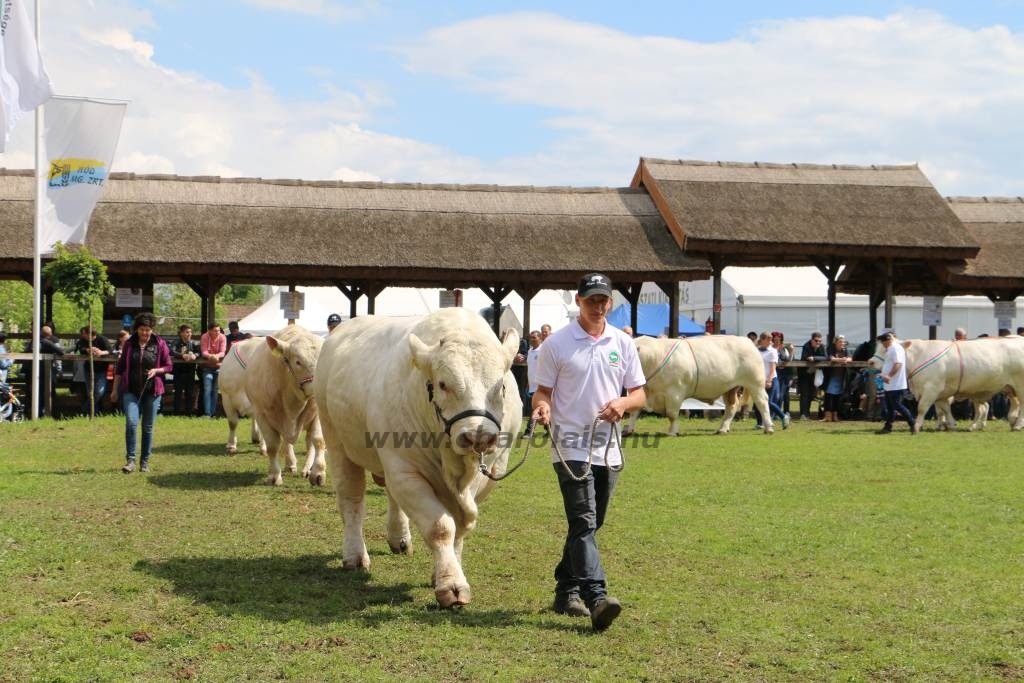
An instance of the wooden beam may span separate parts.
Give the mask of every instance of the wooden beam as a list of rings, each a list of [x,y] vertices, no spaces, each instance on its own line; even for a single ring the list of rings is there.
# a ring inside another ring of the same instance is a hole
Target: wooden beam
[[[631,307],[630,312],[630,325],[633,331],[634,337],[638,334],[637,330],[638,324],[638,304],[643,282],[639,283],[629,283],[616,285],[615,287],[623,296],[627,300]]]

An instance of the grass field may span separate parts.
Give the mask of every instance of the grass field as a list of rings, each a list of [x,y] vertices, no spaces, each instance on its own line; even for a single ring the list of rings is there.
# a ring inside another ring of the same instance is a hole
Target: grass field
[[[437,610],[429,583],[432,566],[418,537],[413,558],[390,555],[384,536],[384,496],[371,484],[366,527],[373,568],[369,573],[340,570],[341,524],[330,489],[313,489],[293,475],[278,489],[262,485],[265,464],[251,445],[236,456],[224,456],[225,422],[160,417],[151,474],[122,475],[123,422],[111,418],[0,426],[0,680],[412,680],[418,681],[869,680],[1021,680],[1024,676],[1024,436],[993,422],[986,433],[872,434],[877,424],[798,424],[769,438],[738,421],[731,436],[713,436],[714,422],[683,421],[684,436],[663,440],[659,448],[631,451],[600,542],[611,589],[624,603],[623,615],[606,634],[591,634],[588,623],[550,613],[552,571],[564,535],[561,505],[548,458],[537,452],[482,505],[479,527],[467,541],[464,562],[475,602],[460,611]],[[647,419],[640,429],[664,428],[664,421]]]

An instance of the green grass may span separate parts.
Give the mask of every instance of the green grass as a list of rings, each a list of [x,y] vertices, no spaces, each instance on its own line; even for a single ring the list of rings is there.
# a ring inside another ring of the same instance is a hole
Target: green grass
[[[1024,483],[1023,436],[993,422],[986,433],[873,435],[874,423],[800,424],[769,437],[754,432],[748,419],[727,436],[713,436],[714,422],[683,421],[684,436],[663,440],[658,450],[632,450],[599,540],[612,591],[625,605],[623,616],[604,634],[591,634],[588,623],[548,612],[564,526],[560,498],[546,453],[537,452],[485,502],[463,558],[475,601],[460,611],[438,611],[429,584],[431,564],[418,537],[413,558],[390,555],[384,536],[384,496],[371,484],[366,529],[373,567],[369,573],[340,570],[341,523],[331,491],[312,488],[292,474],[279,489],[262,485],[265,464],[251,445],[236,456],[224,456],[225,422],[160,417],[151,475],[122,475],[123,422],[112,418],[0,426],[0,680],[416,680],[420,681],[863,680],[1019,680],[1024,677]],[[648,419],[640,429],[664,428],[664,421]]]

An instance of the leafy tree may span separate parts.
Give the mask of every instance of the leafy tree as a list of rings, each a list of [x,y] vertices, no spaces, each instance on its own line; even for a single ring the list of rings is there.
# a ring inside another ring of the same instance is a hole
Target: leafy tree
[[[81,311],[87,314],[90,340],[93,332],[92,309],[98,301],[101,305],[103,299],[113,295],[114,289],[108,278],[106,266],[96,258],[83,246],[73,249],[69,249],[59,241],[56,245],[56,258],[44,267],[43,274],[55,291],[61,294]],[[93,359],[90,355],[87,394],[90,398],[90,419],[95,415],[94,377],[95,371]]]
[[[264,299],[262,286],[249,284],[239,284],[231,285],[230,284],[222,287],[217,295],[218,302],[226,304],[234,304],[257,305],[262,304]]]
[[[201,301],[198,295],[189,287],[183,284],[154,284],[154,313],[161,322],[158,332],[169,336],[175,334],[180,324],[189,324],[197,331],[201,326]]]
[[[0,281],[0,319],[4,319],[4,330],[10,333],[15,327],[23,333],[31,329],[33,309],[32,290],[30,284],[20,281]],[[82,311],[73,303],[60,293],[56,293],[53,299],[52,321],[58,335],[67,336],[70,331],[76,336],[79,329],[87,324],[89,312],[98,317],[102,315],[102,302],[95,302],[89,311]]]

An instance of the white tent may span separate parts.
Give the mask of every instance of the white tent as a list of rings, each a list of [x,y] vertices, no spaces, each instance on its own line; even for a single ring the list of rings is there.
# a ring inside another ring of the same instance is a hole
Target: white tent
[[[827,280],[816,268],[748,268],[728,267],[723,272],[721,317],[723,332],[730,334],[779,330],[785,334],[787,340],[799,345],[807,340],[813,331],[828,333]],[[983,333],[994,335],[998,332],[993,303],[983,296],[946,297],[943,301],[942,320],[937,333],[939,338],[952,338],[955,328],[964,327],[971,338]],[[870,324],[867,295],[836,294],[836,333],[845,335],[850,342],[855,344],[868,339]],[[923,321],[923,298],[897,296],[894,305],[893,327],[901,338],[928,338],[928,327]],[[680,282],[680,311],[698,322],[703,322],[712,315],[712,281]],[[667,302],[667,296],[653,284],[644,284],[640,299],[641,303]],[[876,311],[876,329],[883,330],[884,305]]]
[[[439,309],[442,289],[386,288],[375,299],[375,315],[395,317],[425,315]],[[304,307],[297,322],[314,333],[325,334],[327,317],[332,313],[337,313],[346,319],[350,310],[349,300],[336,287],[297,287],[305,296]],[[552,290],[542,290],[531,300],[531,324],[536,329],[546,322],[556,330],[567,324],[577,314],[571,293]],[[275,289],[271,297],[255,311],[238,322],[242,331],[260,335],[271,334],[287,324],[280,306],[280,289]],[[516,293],[510,293],[502,303],[509,307],[502,312],[501,329],[515,328],[522,335],[523,300]],[[465,289],[462,298],[462,307],[477,311],[490,306],[492,301],[481,291],[476,289]],[[366,315],[366,300],[363,296],[357,303],[357,315]]]

